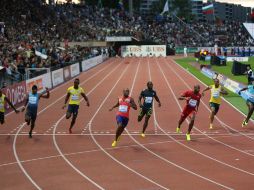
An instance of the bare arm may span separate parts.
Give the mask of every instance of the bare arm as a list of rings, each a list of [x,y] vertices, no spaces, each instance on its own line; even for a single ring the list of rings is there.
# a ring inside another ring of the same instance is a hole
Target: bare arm
[[[70,93],[67,93],[66,97],[65,98],[65,102],[63,108],[64,109],[65,108],[68,101],[70,97]]]
[[[39,98],[43,98],[48,99],[50,96],[49,90],[50,89],[46,88],[46,94],[40,94]]]
[[[200,103],[200,100],[198,101],[196,106],[197,110],[198,111]]]
[[[161,103],[158,96],[156,94],[155,97],[154,97],[157,102],[158,102],[158,106],[161,107]]]
[[[132,97],[130,101],[131,107],[135,110],[137,110],[137,106],[133,98]]]
[[[27,94],[27,96],[23,109],[22,107],[22,112],[26,110],[28,103],[29,99]]]
[[[228,92],[223,88],[221,88],[221,92],[219,92],[223,95],[228,95]]]
[[[16,113],[20,113],[19,112],[12,103],[7,97],[5,97],[5,101],[11,106]]]
[[[211,89],[211,87],[209,86],[202,91],[202,96],[204,96],[204,92],[205,92]]]
[[[241,95],[241,92],[247,90],[248,88],[247,87],[242,89],[237,93],[240,95]]]
[[[182,95],[177,99],[180,100],[186,100],[187,102],[188,99],[189,98],[183,95]]]
[[[141,103],[143,96],[141,94],[138,99],[139,108],[140,107],[142,107],[142,103]]]
[[[88,107],[90,106],[90,104],[88,98],[85,93],[81,93],[82,97],[84,98],[86,102]]]
[[[119,101],[117,101],[117,102],[113,107],[108,110],[111,111],[115,108],[118,107],[119,107]]]

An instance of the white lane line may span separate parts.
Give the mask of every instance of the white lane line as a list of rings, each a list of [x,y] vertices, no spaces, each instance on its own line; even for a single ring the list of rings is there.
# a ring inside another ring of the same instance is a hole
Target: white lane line
[[[22,160],[19,162],[24,163],[29,162],[42,160],[54,158],[61,157],[61,156],[59,153],[58,155],[54,155],[45,157],[41,157],[27,160]],[[83,151],[79,152],[66,153],[63,155],[68,156],[82,154],[87,153],[98,152],[102,150],[100,149],[94,149],[92,150]],[[104,149],[106,150],[110,150],[126,148],[135,147],[139,147],[139,145],[135,144],[131,145],[124,145],[112,148],[113,147],[107,148]],[[167,143],[176,143],[172,140],[169,140],[165,141],[161,141],[149,143],[145,143],[141,145],[149,146],[147,145],[153,145]],[[9,162],[11,163],[0,164],[0,167],[8,166],[11,165],[18,164],[18,162]],[[220,138],[232,138],[232,135],[226,134],[223,136],[217,137]],[[58,135],[61,136],[77,136],[82,134],[67,134],[65,135]],[[98,136],[115,136],[115,134],[111,133],[113,134],[107,135],[103,134],[105,135],[98,134]],[[206,137],[200,137],[202,138],[198,138],[198,140],[205,140],[208,138]],[[90,136],[90,134],[85,134],[81,136]],[[130,136],[127,134],[122,134],[125,136]],[[47,136],[50,136],[54,134],[51,134],[51,135],[47,134]],[[186,141],[184,140],[178,140],[184,142]],[[43,134],[37,134],[38,136]],[[149,136],[149,134],[146,135]],[[23,134],[22,136],[24,136]],[[133,134],[132,136],[134,136]]]
[[[57,133],[54,135],[59,136],[88,136],[91,134],[86,133],[74,134],[76,133],[69,134],[65,132],[62,132],[58,134]],[[223,133],[221,134],[210,134],[210,136],[218,137],[222,136],[239,137],[243,135],[238,134],[233,134]],[[102,133],[109,136],[111,135],[115,135],[115,133],[107,131],[99,131],[95,133],[93,132],[94,135],[103,136]],[[33,136],[52,136],[55,134],[51,133],[36,133],[38,134],[33,134]],[[158,134],[152,133],[146,133],[147,136],[166,136],[166,134],[164,133],[156,133]],[[165,132],[173,136],[185,136],[185,134],[178,134],[174,132]],[[7,133],[3,134],[0,134],[0,136],[14,136],[17,134],[12,134]],[[136,131],[137,132],[130,132],[130,131],[128,132],[135,136],[138,135],[140,136],[140,132]],[[205,136],[205,135],[198,133],[200,134],[193,134],[192,132],[192,136]],[[27,133],[21,133],[16,136],[27,136]],[[122,135],[128,135],[123,133]],[[205,138],[208,139],[209,137]]]
[[[216,139],[214,139],[211,137],[209,138],[227,147],[242,153],[253,157],[254,155],[254,154],[248,153],[242,150],[230,145]],[[166,63],[166,64],[175,74],[185,85],[186,87],[191,88],[190,85],[188,85],[185,81],[174,69],[169,66],[170,65]],[[204,102],[205,101],[201,100],[201,103],[205,106],[207,110],[210,110]],[[241,134],[241,132],[239,132],[236,130],[230,127],[230,129],[244,136],[248,136],[246,135]],[[208,136],[208,137],[210,136],[206,134],[201,131],[196,127],[194,128],[197,130],[201,133]],[[216,119],[220,122],[222,122],[217,116]]]
[[[133,169],[129,167],[117,159],[105,150],[98,142],[92,133],[92,123],[94,119],[104,104],[119,82],[127,70],[130,64],[124,69],[120,76],[113,87],[111,89],[108,94],[104,99],[91,119],[89,123],[90,123],[89,127],[89,131],[91,135],[91,137],[95,143],[100,149],[101,150],[113,160],[119,164],[120,165],[132,172],[144,179],[159,187],[163,189],[169,189],[165,187],[152,180],[145,176]],[[140,65],[140,61],[139,59],[139,63]]]
[[[56,133],[57,127],[58,127],[60,122],[65,118],[65,115],[64,115],[55,123],[53,131],[53,139],[54,145],[58,152],[61,156],[66,162],[70,167],[71,167],[79,174],[84,178],[94,185],[100,189],[105,189],[89,177],[83,173],[69,161],[67,157],[65,156],[60,148],[57,143],[56,138]],[[90,90],[87,94],[88,97],[100,84],[102,84],[116,69],[121,66],[121,64],[117,64],[119,65],[117,66],[108,73],[102,80],[95,85],[93,89]],[[82,98],[81,103],[83,100]]]
[[[14,138],[13,145],[13,152],[16,160],[21,170],[24,174],[35,187],[40,190],[41,189],[28,173],[24,168],[21,162],[20,161],[19,157],[17,153],[16,147],[16,143],[18,135],[22,129],[25,125],[25,123],[23,123],[19,128]],[[39,112],[38,111],[38,115],[40,115],[42,113],[57,102],[58,101],[66,95],[63,95],[63,96],[59,98],[55,101],[49,105],[47,106]],[[110,66],[107,66],[105,67],[100,70],[83,82],[81,83],[84,83],[92,78],[98,74],[106,68]]]
[[[188,71],[186,71],[183,67],[178,64],[172,59],[170,59],[171,61],[181,69],[191,76],[193,77],[198,81],[205,86],[207,86],[206,84],[199,79],[194,75]],[[231,127],[220,120],[219,117],[216,116],[216,118],[219,122],[223,124],[232,130],[237,132],[248,138],[253,140],[254,138],[248,136],[241,132],[236,130],[233,128],[231,128]],[[246,115],[238,109],[236,107],[223,97],[221,98],[226,102],[233,108],[238,112],[245,117],[246,117]],[[250,119],[251,122],[254,123],[253,119]]]
[[[170,138],[179,144],[194,152],[207,158],[214,161],[219,163],[223,165],[231,168],[244,173],[247,174],[254,176],[254,173],[249,172],[245,170],[241,169],[226,163],[222,161],[216,159],[194,149],[180,142],[179,142],[175,139],[169,135],[169,139]],[[157,64],[163,76],[168,87],[176,102],[180,110],[182,111],[181,105],[180,105],[179,101],[178,101],[176,96],[163,71],[160,65],[160,63],[156,62],[159,64]],[[158,127],[163,131],[164,131],[159,125],[158,123]],[[189,121],[187,118],[187,122],[189,123]]]
[[[133,137],[129,134],[127,128],[126,131],[130,136],[130,138],[134,141],[144,149],[150,153],[163,161],[165,161],[165,162],[178,168],[193,175],[210,182],[226,189],[228,189],[232,190],[232,188],[226,186],[210,179],[200,175],[179,165],[163,157],[158,154],[157,154],[146,147],[144,146],[140,143]],[[149,63],[148,61],[148,66],[150,66]],[[149,76],[150,78],[151,80],[151,75]],[[156,62],[158,65],[157,61],[156,59]],[[150,72],[149,74],[151,74]]]
[[[23,173],[35,187],[36,189],[41,190],[40,186],[37,185],[37,184],[31,177],[24,168],[18,156],[16,149],[16,145],[17,137],[19,136],[15,135],[13,143],[13,150],[15,158],[19,166]],[[22,129],[24,125],[20,127],[16,134],[19,134]]]
[[[51,93],[55,91],[61,87],[62,87],[74,81],[70,80],[66,82],[61,84],[58,86],[50,90]],[[105,64],[110,61],[113,60],[111,59],[113,58],[109,59],[105,61],[98,65],[99,66],[103,64]],[[8,116],[16,112],[14,111],[12,111],[8,113],[4,116]],[[18,110],[22,108],[24,106],[21,106],[17,108]],[[105,66],[103,69],[102,67],[103,70],[107,68],[109,65]],[[79,74],[81,75],[83,73],[85,73],[83,72],[81,73]],[[110,62],[112,63],[115,61]],[[93,70],[88,70],[91,71]]]

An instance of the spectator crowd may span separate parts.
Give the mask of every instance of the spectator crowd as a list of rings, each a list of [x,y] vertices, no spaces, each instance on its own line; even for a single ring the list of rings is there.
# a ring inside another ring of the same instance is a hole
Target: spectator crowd
[[[47,5],[41,0],[1,0],[0,13],[0,64],[8,74],[13,75],[19,74],[23,75],[25,72],[25,68],[42,68],[47,67],[62,66],[70,62],[87,58],[103,52],[104,48],[99,47],[95,48],[90,48],[78,46],[69,47],[68,42],[105,41],[105,36],[131,36],[141,40],[151,41],[163,44],[167,44],[173,47],[180,46],[196,47],[203,46],[214,46],[214,44],[219,42],[220,46],[254,46],[254,42],[244,28],[242,24],[234,21],[217,24],[195,22],[185,23],[168,17],[162,21],[150,20],[136,13],[132,15],[121,9],[111,9],[103,7],[101,8],[84,5],[65,4],[59,5]],[[60,47],[60,43],[64,44],[64,47]]]

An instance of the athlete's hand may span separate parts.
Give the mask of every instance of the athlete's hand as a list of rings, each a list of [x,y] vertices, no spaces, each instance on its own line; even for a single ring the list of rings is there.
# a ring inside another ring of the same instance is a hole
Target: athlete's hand
[[[24,112],[26,108],[25,109],[25,105],[21,110],[23,112]]]
[[[64,109],[66,108],[66,104],[63,104],[65,105],[61,108]]]

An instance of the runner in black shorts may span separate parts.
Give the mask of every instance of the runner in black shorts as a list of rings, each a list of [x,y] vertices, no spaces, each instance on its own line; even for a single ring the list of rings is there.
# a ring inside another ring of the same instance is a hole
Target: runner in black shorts
[[[152,115],[153,97],[158,102],[159,108],[161,105],[161,103],[158,96],[157,95],[156,91],[153,90],[153,84],[150,80],[148,83],[147,81],[147,89],[143,90],[140,94],[138,102],[141,109],[138,117],[138,122],[142,121],[143,117],[146,115],[144,124],[143,125],[143,129],[141,135],[143,137],[145,137],[145,132],[148,125],[148,121],[149,121],[151,115]],[[143,98],[143,103],[142,101]]]
[[[35,126],[35,122],[37,117],[37,112],[40,98],[44,98],[48,99],[50,96],[49,90],[50,89],[46,88],[46,94],[38,94],[38,87],[35,85],[32,86],[32,90],[28,95],[25,104],[22,110],[23,111],[27,110],[26,111],[25,116],[25,120],[28,126],[30,125],[29,138],[32,138],[32,133]]]

